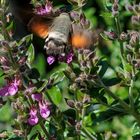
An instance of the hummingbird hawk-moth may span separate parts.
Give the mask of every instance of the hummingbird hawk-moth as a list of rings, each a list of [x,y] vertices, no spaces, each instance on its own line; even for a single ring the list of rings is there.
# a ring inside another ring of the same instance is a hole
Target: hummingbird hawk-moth
[[[30,18],[28,24],[26,20],[26,22],[29,30],[30,31],[34,34],[44,39],[45,39],[45,43],[44,47],[46,50],[46,52],[49,56],[50,54],[57,55],[65,55],[66,52],[69,51],[70,47],[79,48],[83,48],[88,47],[96,40],[93,40],[93,32],[88,30],[83,29],[80,25],[76,24],[73,24],[73,22],[71,18],[69,13],[63,12],[59,14],[55,13],[57,14],[39,15],[37,14],[32,11],[32,13],[27,10],[24,10],[25,12],[22,11],[22,9],[19,9],[20,13],[18,14],[22,13],[28,17],[29,14]],[[22,18],[22,17],[23,16],[19,17]],[[24,21],[26,19],[25,17]]]

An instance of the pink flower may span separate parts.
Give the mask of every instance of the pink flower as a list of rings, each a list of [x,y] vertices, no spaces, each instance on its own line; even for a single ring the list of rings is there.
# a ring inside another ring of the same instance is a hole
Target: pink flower
[[[42,97],[42,94],[38,93],[33,94],[31,95],[32,99],[37,101],[41,101]]]
[[[32,107],[29,114],[30,114],[30,117],[28,119],[28,123],[31,125],[36,125],[37,124],[39,119],[38,120],[37,113],[37,109],[34,107]]]
[[[33,116],[37,115],[37,109],[34,107],[32,107],[29,114],[31,115],[29,116]]]
[[[55,61],[55,57],[51,56],[49,56],[48,58],[47,56],[47,61],[49,65],[53,64]]]
[[[36,7],[35,12],[39,15],[44,15],[48,14],[52,12],[52,3],[48,1],[47,2],[45,6],[42,6],[44,5]]]
[[[28,118],[28,123],[31,125],[36,125],[37,124],[39,119],[38,118],[37,116],[30,116],[29,120]]]
[[[19,81],[15,80],[14,82],[6,86],[1,89],[0,90],[0,96],[11,96],[15,95],[18,91],[18,89]]]
[[[42,118],[47,119],[49,117],[50,113],[49,105],[48,102],[44,101],[45,102],[41,101],[43,102],[39,102],[39,106],[40,114],[42,117]]]
[[[70,53],[66,56],[66,61],[68,64],[72,62],[74,54],[72,52]]]

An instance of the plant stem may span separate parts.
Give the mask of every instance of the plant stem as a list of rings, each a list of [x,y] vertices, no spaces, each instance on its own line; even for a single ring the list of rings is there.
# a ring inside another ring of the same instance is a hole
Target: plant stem
[[[117,96],[113,93],[112,94],[112,90],[111,92],[110,89],[106,86],[104,84],[100,78],[98,75],[98,78],[101,85],[105,90],[108,94],[110,96],[114,99],[114,100],[119,101],[119,102],[125,110],[128,110],[126,111],[130,110],[130,109],[127,103],[122,100]]]
[[[119,101],[120,105],[126,110],[126,112],[134,116],[134,117],[140,126],[140,115],[138,114],[137,113],[134,109],[131,108],[133,107],[129,107],[129,105],[125,102],[122,100],[117,96],[113,93],[111,93],[113,92],[109,90],[108,87],[105,86],[103,82],[99,79],[102,86],[104,88],[108,94],[110,96],[114,99]],[[129,90],[132,91],[132,90],[133,89]],[[132,86],[131,87],[132,89]]]
[[[134,110],[134,100],[132,91],[134,83],[134,82],[132,78],[130,82],[129,93],[129,99],[132,110]]]
[[[43,123],[41,121],[40,124],[41,127],[48,139],[50,139],[50,135],[46,129]]]
[[[115,21],[118,34],[119,36],[121,33],[121,28],[120,23],[118,15],[116,18],[115,16]]]
[[[96,137],[91,134],[90,134],[83,126],[82,131],[90,140],[97,140]]]
[[[77,122],[80,122],[80,112],[78,108],[76,110],[76,118]],[[76,140],[80,140],[80,136],[79,133],[77,133]],[[78,100],[77,94],[78,94],[76,91],[75,98],[77,102]],[[79,131],[80,131],[80,130],[79,129]]]

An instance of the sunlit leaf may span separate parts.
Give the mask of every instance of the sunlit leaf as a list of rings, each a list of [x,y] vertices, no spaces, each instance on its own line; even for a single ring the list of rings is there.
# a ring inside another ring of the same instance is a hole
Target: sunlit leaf
[[[62,95],[60,89],[59,90],[58,86],[53,86],[52,88],[47,90],[47,92],[55,105],[58,106],[59,104],[62,100]]]

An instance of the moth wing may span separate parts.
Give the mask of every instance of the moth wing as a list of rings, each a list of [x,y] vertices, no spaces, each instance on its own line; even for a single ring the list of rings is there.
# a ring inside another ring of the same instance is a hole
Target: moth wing
[[[45,17],[37,15],[35,16],[29,21],[28,26],[29,31],[31,31],[31,32],[39,37],[43,38],[44,40],[46,38],[49,32],[49,30],[52,25],[54,19],[55,18],[51,17],[47,16],[49,17]]]
[[[96,32],[92,30],[84,29],[80,26],[82,25],[73,24],[72,26],[73,34],[72,32],[71,42],[73,47],[76,48],[87,48],[91,46],[92,45],[96,44],[98,41],[98,36],[97,32]]]

